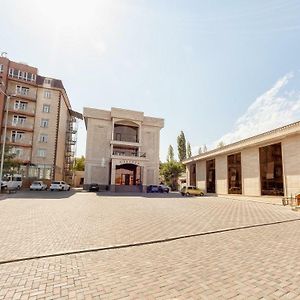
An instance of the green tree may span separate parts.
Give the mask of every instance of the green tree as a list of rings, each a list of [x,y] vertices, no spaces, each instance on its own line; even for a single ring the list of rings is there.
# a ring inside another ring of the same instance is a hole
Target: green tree
[[[11,146],[7,146],[5,147],[4,156],[3,171],[3,175],[6,174],[16,173],[19,171],[21,163],[17,158],[16,160],[16,153],[15,155],[12,151],[12,147]],[[2,146],[0,152],[0,157],[2,157]]]
[[[178,178],[185,169],[182,163],[181,163],[174,160],[173,161],[169,161],[160,165],[160,174],[164,179],[165,183],[170,186],[172,190],[177,190],[178,186]]]
[[[76,171],[84,171],[85,169],[85,157],[83,156],[79,157],[81,158],[76,157],[78,158],[75,158],[74,163],[74,168],[72,168]]]
[[[217,148],[221,148],[225,146],[225,143],[222,141],[220,141],[217,146]]]
[[[178,153],[178,157],[180,162],[182,162],[185,158],[186,160],[186,141],[185,136],[183,132],[184,131],[181,131],[179,136],[177,137]]]
[[[188,141],[187,143],[187,151],[186,149],[187,154],[187,158],[190,158],[192,156],[191,147],[190,143]]]
[[[167,157],[167,162],[174,161],[174,150],[172,146],[173,145],[169,145]]]

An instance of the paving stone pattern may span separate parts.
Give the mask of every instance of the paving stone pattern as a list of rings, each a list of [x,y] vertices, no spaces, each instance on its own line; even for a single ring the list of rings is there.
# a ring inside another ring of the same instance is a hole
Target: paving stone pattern
[[[225,232],[142,246],[30,260],[0,265],[0,299],[300,299],[300,262],[299,258],[300,240],[300,220],[284,223]],[[213,198],[189,198],[99,197],[92,194],[77,193],[66,199],[56,200],[20,199],[16,198],[0,201],[0,254],[1,260],[70,250],[137,242],[249,225],[299,219],[300,215],[286,207],[255,202]]]

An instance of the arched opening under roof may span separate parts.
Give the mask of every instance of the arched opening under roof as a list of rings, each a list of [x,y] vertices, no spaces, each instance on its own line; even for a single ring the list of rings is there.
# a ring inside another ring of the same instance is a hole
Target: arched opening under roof
[[[122,120],[114,123],[114,140],[127,142],[138,143],[139,141],[139,125],[131,121]]]

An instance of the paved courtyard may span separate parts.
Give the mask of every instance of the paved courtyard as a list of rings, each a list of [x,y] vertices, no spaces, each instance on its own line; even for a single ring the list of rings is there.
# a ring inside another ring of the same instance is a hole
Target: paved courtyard
[[[0,201],[0,299],[183,299],[299,299],[300,295],[300,212],[294,212],[288,207],[251,201],[210,197],[196,198],[184,198],[175,194],[166,195],[125,196],[115,196],[71,191],[64,193],[38,192],[18,193]]]

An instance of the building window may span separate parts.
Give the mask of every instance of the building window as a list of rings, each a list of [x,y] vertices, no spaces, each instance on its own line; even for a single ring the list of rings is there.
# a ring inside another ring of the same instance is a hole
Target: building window
[[[37,152],[37,156],[40,157],[46,157],[46,149],[38,149]]]
[[[43,112],[45,113],[49,113],[50,111],[50,105],[48,105],[44,104],[43,107]]]
[[[22,155],[22,149],[13,147],[11,149],[11,153],[15,155],[16,158],[20,158]]]
[[[36,80],[36,75],[34,74],[30,74],[31,76],[30,77],[30,81],[35,82]],[[29,81],[29,80],[28,79],[28,81]]]
[[[121,141],[138,143],[138,127],[124,125],[116,124],[114,126],[114,140]]]
[[[49,120],[47,119],[42,119],[41,122],[41,127],[45,128],[48,127],[49,123]]]
[[[27,109],[28,103],[23,101],[17,100],[15,102],[14,109],[17,110],[21,110],[26,111]]]
[[[45,90],[44,93],[44,98],[49,99],[51,99],[51,91],[47,90]]]
[[[47,143],[48,141],[48,135],[46,134],[40,134],[39,137],[39,142],[42,143]]]
[[[12,130],[11,141],[15,143],[21,141],[23,139],[24,133],[25,132],[13,131]]]
[[[4,68],[3,64],[0,64],[0,72],[1,74],[4,70]]]
[[[283,174],[282,157],[281,144],[279,143],[260,148],[259,150],[260,166],[261,188],[261,194],[264,195],[284,196],[283,183]]]
[[[13,122],[12,120],[13,125],[24,125],[26,122],[26,117],[15,115],[13,117]]]
[[[44,80],[44,84],[49,85],[51,85],[52,79],[46,78]]]
[[[214,193],[216,192],[215,177],[215,159],[210,160],[206,161],[206,183],[207,193]]]
[[[29,94],[29,88],[21,86],[16,86],[16,93],[20,95],[28,96]]]
[[[31,73],[19,70],[13,68],[9,68],[9,77],[13,77],[13,78],[25,80],[31,82],[35,82],[36,80],[36,75]]]
[[[230,155],[227,157],[228,167],[228,193],[231,194],[242,194],[242,182],[241,157],[241,153],[237,153],[237,154]]]

